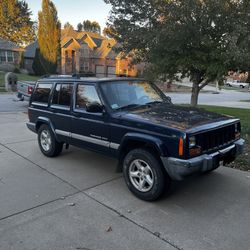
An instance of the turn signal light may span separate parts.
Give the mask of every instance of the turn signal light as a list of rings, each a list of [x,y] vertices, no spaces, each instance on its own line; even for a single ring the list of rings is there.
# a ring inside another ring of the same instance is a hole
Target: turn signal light
[[[235,133],[235,139],[240,139],[240,132],[236,132],[238,133]]]
[[[201,147],[193,147],[195,148],[191,148],[190,147],[189,152],[190,157],[193,157],[201,154]]]
[[[183,138],[180,138],[179,141],[179,156],[183,156],[184,154],[184,143]]]

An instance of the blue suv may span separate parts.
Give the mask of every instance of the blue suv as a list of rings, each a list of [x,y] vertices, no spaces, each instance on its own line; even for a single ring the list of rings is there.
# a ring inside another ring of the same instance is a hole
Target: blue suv
[[[118,170],[123,172],[126,183],[131,192],[141,199],[149,201],[157,199],[170,184],[171,180],[180,180],[192,174],[212,171],[221,165],[232,162],[243,150],[244,140],[240,138],[241,127],[239,119],[213,113],[198,109],[173,105],[170,98],[166,96],[153,84],[143,79],[122,78],[105,79],[55,76],[42,79],[37,82],[31,97],[28,111],[29,117],[28,128],[38,134],[38,142],[41,152],[48,157],[58,156],[63,151],[63,145],[73,145],[118,158]]]

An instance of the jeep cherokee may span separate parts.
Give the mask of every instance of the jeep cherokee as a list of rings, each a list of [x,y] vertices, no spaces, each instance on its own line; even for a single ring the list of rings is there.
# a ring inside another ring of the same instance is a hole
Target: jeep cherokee
[[[106,79],[67,77],[48,77],[37,82],[31,98],[28,111],[29,117],[28,128],[38,134],[38,142],[41,152],[48,157],[53,157],[61,154],[64,143],[67,149],[69,144],[118,158],[118,170],[123,172],[126,184],[131,192],[141,199],[149,201],[157,199],[169,185],[171,180],[180,180],[192,174],[212,171],[222,164],[231,163],[243,150],[244,140],[240,138],[241,127],[239,119],[209,112],[195,108],[177,106],[172,104],[170,98],[166,96],[153,84],[142,79],[122,78]]]

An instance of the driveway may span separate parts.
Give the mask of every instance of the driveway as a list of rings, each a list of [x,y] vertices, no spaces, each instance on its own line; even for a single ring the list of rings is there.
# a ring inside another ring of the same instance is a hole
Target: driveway
[[[0,112],[12,112],[23,111],[27,111],[28,103],[29,102],[25,101],[23,102],[18,100],[15,94],[5,93],[0,93]]]
[[[62,155],[56,158],[46,158],[40,153],[36,140],[36,136],[24,126],[28,116],[22,112],[14,113],[0,113],[0,249],[16,249],[20,250],[39,249],[151,249],[195,249],[199,250],[206,249],[249,249],[250,241],[249,233],[250,223],[250,173],[223,167],[208,175],[199,176],[180,183],[175,183],[171,194],[156,202],[149,203],[137,199],[127,189],[121,175],[115,172],[116,161],[107,157],[73,147],[63,151]]]

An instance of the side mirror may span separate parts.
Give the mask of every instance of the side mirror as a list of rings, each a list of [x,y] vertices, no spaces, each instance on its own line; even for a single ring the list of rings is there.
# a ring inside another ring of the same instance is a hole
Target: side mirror
[[[171,97],[167,96],[166,95],[167,101],[171,104],[172,104],[172,100]]]
[[[94,102],[86,104],[86,111],[92,113],[102,113],[104,109],[104,108],[100,103],[96,102]]]

